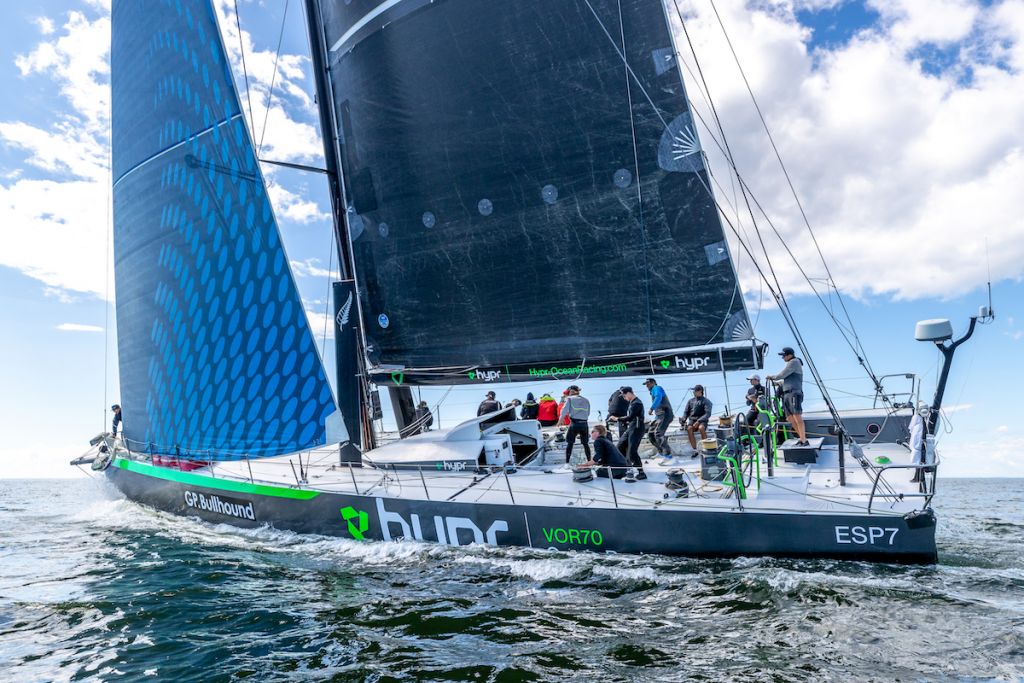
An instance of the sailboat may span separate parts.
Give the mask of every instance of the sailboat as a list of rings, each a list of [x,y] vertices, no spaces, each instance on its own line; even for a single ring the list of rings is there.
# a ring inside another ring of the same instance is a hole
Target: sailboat
[[[916,407],[906,404],[863,414],[826,413],[808,421],[809,446],[781,436],[772,396],[756,423],[722,417],[694,459],[648,460],[646,480],[589,477],[581,470],[551,464],[551,434],[507,408],[434,431],[418,430],[410,387],[612,377],[634,378],[761,369],[768,346],[755,339],[687,94],[667,8],[661,0],[363,0],[305,3],[341,275],[334,286],[337,388],[330,385],[293,279],[211,0],[113,0],[111,61],[115,274],[123,432],[98,434],[84,458],[129,499],[162,511],[213,522],[373,541],[414,540],[458,546],[474,543],[562,550],[728,557],[742,555],[855,558],[908,563],[935,562],[936,431],[944,384],[956,346],[948,320],[919,324],[917,338],[936,343],[946,359],[936,399],[923,411],[925,438],[905,446]],[[390,394],[402,439],[375,431],[382,387]]]

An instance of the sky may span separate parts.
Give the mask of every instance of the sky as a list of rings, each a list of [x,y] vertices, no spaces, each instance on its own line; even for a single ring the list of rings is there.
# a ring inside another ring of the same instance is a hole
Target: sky
[[[960,332],[987,297],[984,284],[991,278],[997,318],[959,351],[946,396],[947,418],[940,440],[944,476],[1024,476],[1024,429],[1014,408],[1024,376],[1024,79],[1024,0],[687,0],[666,0],[692,105],[709,124],[713,100],[739,170],[811,281],[830,302],[819,246],[877,374],[918,372],[926,400],[934,389],[939,357],[933,346],[913,341],[914,321],[946,316]],[[88,438],[108,427],[109,405],[118,399],[109,226],[109,0],[42,0],[6,4],[0,28],[0,288],[0,429],[0,477],[63,477],[77,474],[66,462],[86,450]],[[244,51],[251,91],[254,138],[263,141],[262,157],[313,165],[323,163],[301,2],[238,0],[240,36],[232,0],[215,0],[242,93],[241,57]],[[328,364],[334,353],[326,320],[332,249],[328,194],[321,176],[265,166],[271,196],[301,294]],[[769,230],[765,246],[814,358],[840,407],[870,406],[871,387],[802,274]],[[757,335],[777,349],[794,341],[748,256],[736,262]],[[699,131],[731,223],[749,240],[754,226],[740,211],[714,125]],[[421,392],[448,426],[474,413],[483,391],[478,386]],[[745,373],[733,373],[725,383],[721,376],[700,377],[717,407],[738,407]],[[550,383],[497,386],[500,400],[564,388]],[[797,206],[747,89],[749,83],[801,203]],[[582,387],[597,407],[621,380],[587,380]],[[665,381],[672,402],[681,403],[694,377]],[[696,78],[698,61],[710,91]],[[800,206],[818,241],[811,241]],[[693,49],[680,30],[684,19]],[[809,390],[811,408],[822,402]]]

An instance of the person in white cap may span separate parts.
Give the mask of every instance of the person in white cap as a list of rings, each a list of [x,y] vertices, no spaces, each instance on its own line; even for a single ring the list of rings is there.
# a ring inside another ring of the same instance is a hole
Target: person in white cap
[[[746,394],[746,403],[749,409],[746,415],[746,424],[750,427],[755,427],[759,421],[759,407],[764,408],[762,401],[766,395],[765,387],[761,383],[761,378],[757,373],[747,378],[751,385]]]

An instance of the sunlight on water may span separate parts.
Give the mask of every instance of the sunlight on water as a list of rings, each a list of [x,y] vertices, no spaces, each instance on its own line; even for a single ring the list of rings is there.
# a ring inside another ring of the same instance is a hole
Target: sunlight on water
[[[414,542],[374,543],[203,523],[156,512],[123,500],[96,482],[33,482],[0,482],[4,524],[0,534],[0,680],[134,680],[150,677],[196,681],[247,675],[257,678],[369,680],[377,679],[582,680],[599,676],[610,679],[743,681],[956,680],[1019,680],[1024,673],[1024,516],[1018,482],[945,481],[939,508],[940,565],[909,567],[829,560],[699,560],[481,547],[453,548]]]

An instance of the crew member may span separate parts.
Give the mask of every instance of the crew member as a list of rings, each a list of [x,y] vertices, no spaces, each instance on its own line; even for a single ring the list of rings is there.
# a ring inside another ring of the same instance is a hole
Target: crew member
[[[520,411],[520,418],[524,420],[532,420],[538,418],[538,404],[535,399],[533,393],[528,393]]]
[[[612,442],[604,425],[594,425],[590,431],[594,447],[594,457],[582,465],[597,468],[596,473],[598,477],[608,478],[610,470],[612,478],[619,479],[624,477],[628,467],[628,463],[625,458]]]
[[[522,400],[521,402],[518,398],[514,399],[505,406],[507,408],[513,408],[513,417],[515,417],[517,411],[522,404]]]
[[[684,414],[680,419],[681,426],[686,429],[690,446],[694,449],[693,457],[697,457],[696,448],[695,432],[699,431],[701,438],[705,440],[707,425],[712,413],[712,402],[704,396],[704,389],[702,385],[696,385],[693,389],[693,397],[687,403],[684,410]]]
[[[559,416],[557,402],[547,392],[541,396],[538,405],[538,411],[537,418],[541,426],[549,427],[557,424]]]
[[[412,433],[421,433],[429,430],[433,423],[433,417],[426,401],[422,399],[417,406],[414,413],[414,424],[417,429]]]
[[[648,378],[644,383],[650,392],[651,398],[651,407],[647,414],[656,415],[652,429],[648,434],[649,439],[660,455],[672,457],[672,452],[665,434],[674,416],[670,403],[663,388],[659,386],[654,378]]]
[[[559,426],[569,426],[569,418],[563,414],[563,410],[570,393],[569,389],[565,389],[561,398],[558,404],[558,411],[560,418],[558,422]]]
[[[779,354],[787,364],[781,371],[773,375],[768,375],[766,379],[774,382],[781,387],[780,391],[787,420],[796,432],[798,437],[798,446],[809,446],[806,436],[806,431],[802,415],[803,387],[803,361],[796,357],[794,350],[790,347],[784,347]]]
[[[746,393],[746,405],[750,407],[746,415],[746,423],[749,428],[754,429],[759,423],[759,407],[764,407],[763,401],[766,396],[766,392],[765,388],[761,383],[761,378],[757,373],[747,378],[750,383],[750,387]]]
[[[626,427],[625,421],[612,420],[612,418],[624,418],[627,414],[629,402],[623,396],[621,387],[613,392],[610,397],[608,403],[608,422],[617,421],[618,437],[621,437],[625,431]]]
[[[625,455],[630,465],[637,469],[636,478],[640,480],[647,478],[638,452],[638,448],[645,429],[644,422],[644,407],[642,401],[636,396],[631,387],[626,386],[621,388],[622,395],[629,402],[626,416],[621,418],[609,418],[615,421],[624,421],[627,428],[616,444],[620,452]]]
[[[580,387],[573,385],[567,389],[568,394],[565,399],[560,415],[561,421],[569,420],[569,424],[566,434],[567,443],[566,448],[566,464],[570,462],[571,455],[577,436],[580,440],[587,460],[591,460],[591,452],[588,437],[588,423],[591,407],[588,399],[580,395]]]
[[[113,412],[112,425],[112,435],[116,438],[118,433],[118,429],[122,422],[122,410],[120,404],[115,404],[111,406],[111,411]]]
[[[496,399],[495,391],[487,391],[485,400],[480,403],[477,414],[479,416],[498,411],[502,408],[501,404]]]

